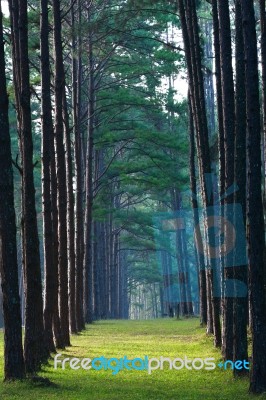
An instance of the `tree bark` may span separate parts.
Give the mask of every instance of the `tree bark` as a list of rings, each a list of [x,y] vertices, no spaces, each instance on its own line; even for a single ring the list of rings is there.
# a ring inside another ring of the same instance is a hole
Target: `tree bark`
[[[42,185],[43,211],[43,225],[44,257],[45,285],[44,308],[44,325],[45,339],[48,347],[51,352],[55,352],[55,346],[53,336],[53,318],[55,298],[57,295],[55,283],[55,270],[53,254],[53,236],[52,213],[51,188],[50,166],[51,162],[51,142],[54,138],[52,114],[50,68],[49,39],[48,0],[41,0],[41,75],[42,101],[41,105],[42,109]]]
[[[234,142],[235,120],[234,87],[232,61],[231,34],[229,4],[228,0],[218,0],[219,29],[220,53],[221,70],[222,92],[223,119],[224,131],[225,161],[225,189],[228,189],[234,182]],[[224,358],[228,360],[233,360],[233,296],[226,294],[226,282],[232,278],[233,267],[226,267],[226,257],[225,255],[224,280],[222,283],[224,286],[225,294],[223,300],[223,327],[222,350]],[[225,217],[227,220],[228,210],[227,205],[233,203],[234,198],[233,195],[225,197]]]
[[[189,130],[190,152],[190,185],[192,196],[191,200],[192,204],[193,212],[194,224],[196,227],[199,223],[199,216],[197,196],[196,172],[195,161],[195,145],[194,128],[192,108],[190,95],[188,96],[189,106]],[[201,325],[206,326],[207,324],[207,297],[206,280],[205,265],[204,254],[196,249],[203,248],[203,246],[201,233],[198,229],[195,233],[195,240],[196,244],[195,248],[197,259],[199,279],[200,308]]]
[[[210,243],[208,224],[208,219],[211,208],[213,204],[213,195],[209,195],[207,182],[208,176],[211,172],[211,168],[209,144],[204,92],[203,83],[203,79],[201,63],[201,54],[197,16],[195,3],[190,0],[186,0],[185,7],[183,0],[178,0],[179,11],[184,42],[186,58],[188,70],[189,85],[191,94],[193,115],[196,131],[196,141],[199,163],[199,168],[201,180],[201,186],[203,205],[206,215],[205,229],[207,234],[207,239]],[[219,348],[221,340],[220,335],[219,300],[214,295],[214,289],[213,274],[208,272],[208,267],[206,270],[206,280],[210,280],[208,284],[211,292],[211,306],[212,310],[215,345]],[[214,263],[209,256],[208,258],[211,268],[215,268]]]
[[[58,250],[59,282],[59,311],[62,335],[65,347],[70,345],[69,324],[68,286],[68,273],[67,240],[67,199],[66,176],[66,171],[65,150],[63,140],[64,133],[63,112],[63,97],[64,93],[65,77],[63,61],[62,36],[61,29],[61,21],[60,0],[53,0],[54,41],[55,82],[55,129],[56,151],[57,187],[58,185],[58,232],[59,246]]]
[[[252,327],[252,367],[250,377],[250,392],[255,393],[266,392],[266,321],[264,287],[264,251],[265,245],[263,211],[261,184],[262,177],[261,170],[261,137],[260,114],[259,87],[258,64],[256,26],[253,2],[252,0],[241,0],[242,14],[242,20],[244,37],[246,68],[246,91],[247,113],[247,167],[248,171],[247,190],[247,221],[248,251],[249,259],[248,263],[249,283],[249,292],[251,309]]]
[[[81,45],[81,39],[79,34],[77,45],[75,35],[73,32],[72,45],[72,85],[73,113],[74,135],[74,145],[75,153],[74,158],[75,166],[76,188],[76,198],[75,221],[75,252],[76,256],[75,260],[76,278],[76,286],[75,290],[76,300],[76,314],[77,330],[80,331],[85,328],[83,309],[83,269],[84,247],[84,231],[83,227],[84,223],[83,218],[83,195],[82,162],[81,155],[82,151],[81,134],[81,117],[80,113],[81,105],[81,82],[82,74]],[[73,30],[75,33],[75,23],[76,13],[73,7],[72,10],[72,22]],[[81,24],[81,6],[79,1],[78,4],[78,23]],[[76,54],[78,51],[78,57]]]
[[[241,4],[240,0],[236,0],[235,7],[235,17],[236,36],[235,43],[236,65],[235,102],[236,107],[235,136],[235,179],[239,189],[235,194],[235,202],[241,204],[244,222],[244,227],[246,227],[246,104],[245,81],[245,65],[244,42],[242,26],[241,8]],[[235,297],[234,302],[233,324],[234,328],[233,336],[234,356],[234,360],[248,360],[247,339],[248,296],[245,297]],[[234,279],[242,282],[247,286],[247,265],[234,266]],[[248,372],[245,370],[240,370],[234,369],[234,375],[241,375]],[[236,221],[237,215],[234,215],[234,224],[236,227]],[[236,258],[239,254],[236,249]],[[239,249],[240,253],[244,249]]]
[[[86,193],[85,216],[85,242],[84,265],[84,311],[86,322],[90,324],[93,320],[93,277],[92,254],[92,217],[93,195],[93,140],[94,130],[95,94],[93,64],[92,35],[91,30],[88,35],[88,53],[89,75],[89,86],[88,123],[87,151],[86,156]],[[88,22],[90,19],[90,10],[88,10]]]
[[[3,32],[1,2],[0,4],[0,150],[0,234],[0,268],[1,284],[3,296],[3,313],[5,330],[4,331],[4,379],[7,380],[21,379],[25,377],[25,373],[22,343],[22,329],[18,277],[17,249],[16,236],[16,223],[14,201],[14,192],[11,147],[11,143],[9,131],[8,108],[8,97],[6,87],[5,64],[5,54]]]
[[[67,223],[68,251],[69,273],[68,272],[69,282],[68,286],[69,288],[69,311],[70,329],[72,333],[77,333],[76,308],[76,291],[75,250],[75,233],[74,210],[73,176],[72,157],[71,144],[71,140],[69,124],[69,118],[67,106],[66,92],[64,87],[63,100],[64,131],[65,146],[66,148],[66,173],[67,195]]]
[[[16,87],[15,89],[18,114],[18,129],[19,135],[22,166],[22,213],[23,223],[22,232],[25,293],[25,329],[24,354],[26,371],[32,373],[39,369],[40,363],[48,357],[49,353],[44,341],[43,310],[42,287],[40,262],[39,243],[36,208],[35,203],[35,193],[33,169],[33,146],[31,120],[31,107],[29,73],[28,44],[28,34],[27,1],[9,0],[13,47],[14,74]]]
[[[263,150],[263,168],[264,172],[263,179],[263,183],[264,191],[263,195],[264,217],[265,228],[266,226],[266,169],[266,19],[265,0],[260,0],[259,5],[260,3],[260,16],[261,38],[261,51],[262,73],[262,82],[263,104],[263,136],[262,140]]]

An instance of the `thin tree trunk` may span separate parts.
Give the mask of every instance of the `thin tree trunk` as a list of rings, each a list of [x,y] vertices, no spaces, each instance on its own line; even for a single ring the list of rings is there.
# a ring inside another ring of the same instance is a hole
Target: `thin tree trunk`
[[[236,46],[235,52],[236,56],[236,73],[235,96],[236,113],[235,134],[235,178],[239,189],[235,194],[235,202],[241,204],[244,222],[244,227],[246,227],[246,103],[245,80],[245,66],[244,41],[242,27],[241,4],[240,0],[236,0],[235,6]],[[247,360],[248,356],[247,345],[248,301],[248,297],[238,297],[237,292],[234,301],[234,351],[234,360]],[[247,265],[234,266],[234,279],[243,282],[247,287]],[[234,369],[234,375],[241,375],[248,372],[245,370],[240,370]],[[236,250],[235,259],[242,256],[243,248]],[[235,219],[234,224],[236,227],[238,216],[236,212],[234,217]]]
[[[225,155],[225,188],[227,189],[234,184],[234,142],[235,120],[234,87],[232,61],[231,38],[229,4],[228,0],[218,0],[219,30],[221,71],[222,89],[224,133]],[[228,281],[232,279],[233,267],[226,267],[226,261],[227,257],[225,257],[224,280],[224,284],[225,294],[223,300],[224,325],[223,326],[223,347],[222,351],[225,359],[229,360],[233,360],[233,295],[226,292],[226,285]],[[229,204],[233,203],[233,195],[225,197],[225,218],[230,215],[228,211]]]
[[[67,189],[67,223],[68,251],[69,273],[68,272],[69,280],[68,286],[69,288],[69,311],[70,329],[72,333],[77,333],[76,310],[76,282],[75,259],[75,233],[74,210],[73,176],[71,141],[69,123],[69,117],[68,113],[67,106],[66,92],[64,87],[63,100],[64,131],[65,146],[66,148],[66,173],[67,183],[66,181]]]
[[[75,301],[76,305],[76,314],[77,330],[79,331],[85,328],[83,309],[83,262],[84,254],[83,205],[83,200],[82,187],[83,189],[81,150],[82,152],[80,115],[81,101],[81,73],[82,63],[80,51],[81,45],[81,39],[79,34],[78,41],[78,49],[76,49],[76,39],[73,33],[72,46],[72,65],[73,115],[74,130],[75,166],[76,188],[75,230],[75,250],[76,256],[75,260],[76,268],[76,287],[75,291],[76,299]],[[73,7],[72,10],[72,21],[73,31],[75,31],[75,22],[76,14]],[[81,24],[81,6],[78,2],[78,23]],[[78,57],[76,54],[76,50],[78,51]]]
[[[64,339],[62,335],[60,319],[59,314],[59,280],[58,257],[59,244],[58,235],[58,217],[57,194],[57,185],[56,172],[55,149],[55,138],[54,136],[50,143],[51,148],[50,153],[51,159],[50,165],[51,187],[52,214],[53,234],[53,255],[54,275],[54,279],[55,291],[56,295],[54,300],[53,323],[53,331],[55,340],[56,348],[62,349],[65,348]]]
[[[188,99],[189,103],[189,128],[190,150],[190,185],[192,196],[191,200],[192,202],[194,225],[197,226],[199,225],[199,216],[197,196],[196,172],[195,163],[195,145],[194,128],[192,108],[190,94]],[[203,248],[202,238],[200,230],[196,230],[195,232],[196,252],[198,263],[199,284],[200,302],[200,311],[201,323],[203,326],[207,325],[207,303],[206,282],[205,263],[204,256],[203,252],[198,251],[199,248]]]
[[[223,110],[222,97],[222,87],[220,51],[219,28],[218,9],[217,0],[213,0],[212,3],[213,27],[214,40],[215,62],[216,88],[217,107],[218,121],[218,137],[219,159],[219,170],[220,194],[221,199],[225,192],[225,158],[224,135]],[[221,271],[220,275],[221,285],[221,291],[220,295],[222,301],[223,295],[224,269],[224,260],[221,254],[219,258]],[[224,202],[223,198],[220,202],[220,215],[223,219],[224,215]],[[223,243],[221,237],[219,241],[219,245],[221,249]],[[224,316],[222,312],[222,323],[224,326]]]
[[[89,50],[88,48],[89,78],[89,95],[88,114],[89,118],[88,125],[87,151],[86,158],[86,196],[85,229],[85,243],[84,266],[84,310],[86,322],[91,323],[93,320],[93,279],[92,256],[92,216],[93,194],[93,144],[94,124],[95,92],[94,83],[93,62],[92,39],[92,33],[89,31],[88,42]],[[88,10],[88,20],[90,20],[90,10]]]
[[[52,214],[51,189],[50,169],[51,157],[51,142],[54,138],[52,115],[50,69],[49,56],[49,32],[48,9],[48,0],[41,0],[41,68],[42,108],[42,186],[43,208],[43,226],[44,248],[45,291],[44,302],[44,325],[45,339],[50,352],[55,352],[55,346],[53,338],[53,317],[55,298],[57,295],[55,284],[55,271],[53,253],[53,237]]]
[[[59,247],[58,251],[59,279],[59,312],[63,339],[65,347],[70,345],[69,324],[68,286],[68,267],[67,244],[67,199],[66,176],[65,150],[63,140],[64,133],[63,114],[63,100],[65,80],[62,49],[61,19],[60,4],[60,0],[53,0],[54,37],[54,50],[55,72],[55,127],[56,149],[56,164],[57,174],[58,196],[58,229]]]

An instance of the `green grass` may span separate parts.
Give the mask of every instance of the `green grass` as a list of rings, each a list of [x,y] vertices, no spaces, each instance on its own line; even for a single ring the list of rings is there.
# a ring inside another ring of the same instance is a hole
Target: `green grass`
[[[202,370],[198,371],[178,370],[169,370],[167,366],[164,370],[153,371],[150,376],[147,371],[122,371],[113,376],[111,371],[80,370],[74,371],[67,366],[65,370],[53,368],[53,359],[49,364],[42,369],[40,375],[49,379],[56,385],[47,387],[30,381],[0,384],[0,400],[18,399],[37,400],[52,399],[69,400],[105,400],[131,399],[138,400],[172,400],[177,399],[192,400],[239,400],[254,398],[248,394],[248,379],[234,379],[231,371],[225,371],[218,368],[210,371]],[[146,356],[153,357],[163,356],[173,358],[186,356],[190,358],[199,357],[203,358],[210,357],[220,360],[220,352],[213,348],[211,337],[206,337],[204,329],[200,328],[198,319],[182,320],[162,319],[147,321],[102,321],[94,324],[81,334],[72,337],[72,346],[61,352],[65,357],[91,358],[103,356],[109,358],[127,355],[129,359]],[[3,334],[0,332],[0,380],[3,380]],[[266,399],[266,396],[260,396],[259,399]]]

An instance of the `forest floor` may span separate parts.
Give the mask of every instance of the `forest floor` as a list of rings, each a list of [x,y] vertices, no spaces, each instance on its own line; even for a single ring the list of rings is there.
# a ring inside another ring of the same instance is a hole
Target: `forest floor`
[[[46,399],[75,400],[116,400],[120,399],[139,400],[172,400],[176,399],[193,400],[230,400],[255,398],[247,394],[248,388],[248,378],[234,379],[231,370],[224,370],[217,367],[213,370],[168,369],[169,364],[165,363],[163,370],[153,370],[150,375],[147,370],[123,370],[114,375],[111,370],[73,370],[67,363],[65,369],[60,368],[54,369],[54,363],[53,359],[43,368],[39,375],[52,381],[51,387],[45,383],[28,381],[16,383],[0,383],[0,400],[18,399],[23,400],[42,400]],[[90,326],[82,334],[72,336],[72,346],[61,352],[60,361],[65,357],[74,358],[93,358],[103,356],[107,358],[121,358],[125,356],[129,359],[149,357],[149,358],[162,356],[172,358],[204,358],[214,357],[217,364],[221,360],[220,352],[213,347],[212,338],[206,336],[205,330],[199,327],[199,320],[195,318],[183,320],[166,319],[143,321],[103,321],[97,322]],[[0,331],[0,381],[3,381],[3,335]],[[266,399],[266,395],[256,398]]]

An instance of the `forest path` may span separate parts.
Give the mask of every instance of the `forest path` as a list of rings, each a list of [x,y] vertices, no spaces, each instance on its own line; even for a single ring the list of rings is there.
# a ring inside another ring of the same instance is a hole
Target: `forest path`
[[[40,375],[51,380],[56,385],[52,386],[36,386],[37,384],[26,382],[11,384],[0,384],[0,400],[18,399],[37,400],[51,399],[70,400],[105,400],[131,399],[138,400],[172,400],[176,399],[193,400],[231,400],[239,399],[243,400],[253,398],[247,395],[248,379],[234,380],[232,376],[232,371],[226,371],[217,367],[213,370],[189,370],[185,368],[178,370],[169,370],[169,363],[165,362],[163,370],[158,369],[153,371],[149,374],[147,370],[123,370],[114,375],[112,370],[86,370],[80,369],[72,370],[67,362],[64,370],[61,362],[65,357],[82,359],[87,358],[104,357],[108,359],[114,357],[119,359],[126,357],[130,360],[137,358],[158,358],[163,357],[187,359],[214,357],[217,365],[220,360],[219,351],[213,348],[211,337],[206,337],[205,330],[199,327],[199,322],[197,318],[180,320],[166,319],[139,321],[100,321],[88,326],[87,330],[78,335],[72,336],[72,346],[60,352],[62,356],[58,356],[58,368],[54,370],[54,360],[50,361],[49,366],[44,367]],[[3,335],[0,331],[0,372],[3,368]],[[151,366],[157,365],[155,360]],[[137,367],[142,362],[136,362]],[[177,368],[181,362],[176,362]],[[113,365],[118,364],[114,360]]]

